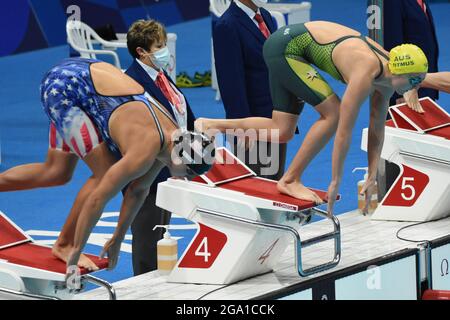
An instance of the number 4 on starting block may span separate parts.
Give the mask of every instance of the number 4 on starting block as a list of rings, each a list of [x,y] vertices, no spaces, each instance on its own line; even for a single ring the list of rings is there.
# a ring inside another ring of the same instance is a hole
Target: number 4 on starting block
[[[224,247],[227,241],[227,236],[223,233],[200,223],[199,224],[199,231],[191,245],[189,247],[186,253],[178,265],[179,268],[210,268]]]

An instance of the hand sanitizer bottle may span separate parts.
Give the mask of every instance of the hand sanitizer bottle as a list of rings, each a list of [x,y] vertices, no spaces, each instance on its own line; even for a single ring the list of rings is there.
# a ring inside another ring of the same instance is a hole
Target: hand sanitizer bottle
[[[168,275],[172,271],[175,266],[177,262],[178,257],[178,253],[177,240],[172,238],[168,230],[170,226],[166,225],[157,225],[152,229],[154,230],[157,228],[165,228],[166,230],[162,239],[157,242],[157,266],[158,270],[161,275]]]
[[[353,173],[359,170],[364,170],[365,172],[363,180],[358,181],[357,185],[358,187],[358,209],[360,213],[366,215],[363,211],[365,204],[365,194],[361,194],[361,191],[368,178],[368,167],[358,167],[353,169]],[[375,181],[374,188],[374,192],[370,200],[368,210],[368,214],[372,214],[375,210],[377,208],[378,202],[377,188],[377,184]]]

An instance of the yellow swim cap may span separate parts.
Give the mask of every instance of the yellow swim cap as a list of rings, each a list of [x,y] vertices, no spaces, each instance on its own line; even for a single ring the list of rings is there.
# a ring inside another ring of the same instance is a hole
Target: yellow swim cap
[[[389,56],[389,69],[392,74],[397,75],[415,73],[427,73],[428,69],[428,63],[427,58],[422,50],[418,46],[411,44],[402,44],[391,49]]]

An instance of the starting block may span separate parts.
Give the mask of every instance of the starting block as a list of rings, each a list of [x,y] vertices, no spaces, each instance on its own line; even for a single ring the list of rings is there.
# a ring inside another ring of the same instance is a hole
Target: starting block
[[[52,255],[51,248],[34,243],[33,239],[27,235],[4,214],[0,211],[0,296],[4,295],[10,298],[37,299],[68,299],[72,298],[74,293],[66,287],[66,263]],[[108,290],[110,299],[116,299],[114,288],[107,282],[90,275],[88,270],[82,268],[80,271],[81,277],[81,287],[83,288],[86,282],[102,286]],[[107,259],[99,259],[97,256],[87,255],[100,269],[105,269],[108,265]]]
[[[400,174],[386,194],[371,217],[376,220],[416,221],[428,221],[450,216],[450,115],[430,98],[426,97],[419,100],[425,112],[421,114],[414,111],[405,104],[393,105],[389,110],[392,120],[387,121],[384,142],[381,157],[400,166]],[[368,129],[363,129],[362,149],[367,152]]]
[[[295,239],[295,261],[298,274],[304,277],[332,268],[339,263],[341,254],[340,224],[336,217],[328,217],[325,212],[316,208],[314,203],[297,199],[277,192],[276,181],[260,178],[225,148],[218,148],[215,164],[207,174],[190,181],[172,178],[158,185],[156,205],[194,222],[198,225],[197,233],[168,277],[168,282],[214,284],[227,284],[272,271],[290,242],[290,236]],[[304,270],[302,262],[302,248],[333,239],[333,259],[324,263]],[[333,227],[332,231],[304,240],[300,236],[299,227],[308,222],[314,214],[326,217]],[[326,192],[314,190],[322,199],[326,199]]]

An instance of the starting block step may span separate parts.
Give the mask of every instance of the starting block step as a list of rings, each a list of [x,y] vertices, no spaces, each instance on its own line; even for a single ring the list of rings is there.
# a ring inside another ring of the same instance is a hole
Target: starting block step
[[[419,221],[428,221],[450,216],[450,115],[434,101],[429,98],[423,98],[419,100],[425,112],[420,114],[412,110],[405,104],[393,105],[389,111],[393,119],[386,122],[385,138],[381,156],[385,160],[395,163],[400,167],[400,174],[379,204],[371,218],[379,220]],[[361,148],[367,152],[368,138],[368,128],[363,130],[362,144]]]
[[[72,297],[73,295],[65,285],[66,269],[66,263],[63,261],[53,256],[51,247],[36,244],[31,237],[27,236],[23,230],[15,224],[4,214],[0,211],[0,298],[13,296],[26,299],[67,299]],[[88,269],[80,268],[80,282],[91,282],[104,287],[108,290],[111,299],[115,298],[114,289],[106,282],[90,275]],[[101,269],[106,269],[108,266],[108,260],[99,258],[92,255],[86,255]]]
[[[229,284],[260,274],[271,272],[286,249],[291,238],[295,239],[296,262],[299,276],[304,276],[333,267],[340,261],[340,239],[339,222],[336,217],[329,217],[317,208],[315,203],[294,198],[278,192],[276,181],[258,177],[225,148],[218,148],[216,162],[208,173],[191,181],[178,179],[170,179],[158,185],[156,205],[164,209],[197,223],[198,231],[169,276],[169,282],[186,283]],[[333,253],[329,261],[307,268],[303,267],[302,251],[304,247],[314,245],[330,239],[334,241]],[[333,226],[333,230],[306,240],[302,237],[299,228],[310,220],[314,213],[323,216]],[[325,202],[327,194],[323,191],[317,191]]]

